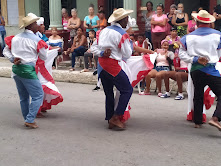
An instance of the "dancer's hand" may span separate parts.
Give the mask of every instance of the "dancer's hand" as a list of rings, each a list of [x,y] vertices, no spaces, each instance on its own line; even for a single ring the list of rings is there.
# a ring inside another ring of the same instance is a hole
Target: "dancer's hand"
[[[14,58],[14,64],[17,65],[21,63],[21,59],[19,58]]]
[[[111,54],[111,50],[110,49],[106,49],[104,52],[104,57],[109,57]]]
[[[198,59],[198,63],[202,65],[206,66],[208,62],[208,59],[204,57],[199,57]]]

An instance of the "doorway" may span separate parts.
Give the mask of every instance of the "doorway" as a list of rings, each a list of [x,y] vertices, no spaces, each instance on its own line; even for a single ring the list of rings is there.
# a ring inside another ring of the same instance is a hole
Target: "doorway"
[[[40,3],[40,9],[41,17],[44,17],[44,22],[46,31],[49,27],[50,23],[49,8],[49,0],[41,0]],[[61,6],[62,8],[66,8],[70,16],[71,9],[76,8],[76,0],[61,0]],[[60,12],[62,11],[57,11]]]
[[[116,8],[122,8],[123,6],[123,0],[109,0],[104,2],[108,4],[105,5],[107,5],[107,9],[106,18],[110,18],[108,17],[113,13],[113,9]]]

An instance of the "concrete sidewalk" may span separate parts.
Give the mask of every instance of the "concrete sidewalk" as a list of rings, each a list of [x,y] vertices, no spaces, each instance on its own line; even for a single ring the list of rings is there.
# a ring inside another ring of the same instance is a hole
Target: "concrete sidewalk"
[[[52,74],[55,81],[62,82],[80,83],[87,84],[96,84],[97,82],[97,74],[95,77],[92,72],[88,72],[80,73],[81,68],[80,70],[78,67],[78,70],[70,72],[67,67],[65,70],[64,68],[61,70],[53,70]],[[9,78],[11,77],[12,63],[7,59],[3,57],[0,57],[0,77],[5,77]]]

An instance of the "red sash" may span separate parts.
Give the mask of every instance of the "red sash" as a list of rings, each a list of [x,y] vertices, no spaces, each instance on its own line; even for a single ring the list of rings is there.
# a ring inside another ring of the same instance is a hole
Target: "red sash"
[[[110,58],[103,57],[99,57],[98,60],[100,65],[103,69],[104,70],[110,74],[115,77],[116,76],[118,75],[121,70],[121,66],[119,65],[117,60]]]

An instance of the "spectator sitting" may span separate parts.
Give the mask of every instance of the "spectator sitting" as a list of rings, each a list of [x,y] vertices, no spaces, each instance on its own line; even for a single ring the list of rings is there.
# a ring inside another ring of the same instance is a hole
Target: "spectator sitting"
[[[158,49],[156,50],[158,54],[156,60],[155,64],[155,68],[149,72],[147,76],[146,77],[146,89],[143,95],[150,95],[150,90],[151,78],[156,78],[156,82],[158,90],[158,94],[159,98],[162,94],[161,91],[161,85],[162,79],[163,79],[166,72],[171,70],[171,67],[172,61],[174,58],[174,54],[172,51],[168,51],[169,47],[169,41],[165,40],[164,39],[161,43],[162,46],[160,47],[163,49]]]
[[[182,89],[182,83],[188,80],[188,65],[183,61],[178,58],[180,57],[176,57],[178,55],[175,55],[175,58],[178,62],[176,62],[180,64],[176,66],[175,67],[175,71],[169,71],[165,73],[164,80],[165,84],[166,92],[165,94],[161,95],[161,98],[166,98],[170,97],[169,86],[169,78],[173,79],[173,80],[177,81],[178,88],[178,92],[179,92],[177,96],[176,95],[175,100],[183,100],[184,98],[184,96],[182,92],[183,92]]]
[[[71,17],[68,22],[67,27],[70,31],[70,37],[72,42],[70,43],[73,43],[73,40],[76,35],[77,28],[80,27],[81,23],[80,17],[79,19],[77,15],[77,11],[75,8],[71,10],[72,19]]]
[[[62,22],[63,28],[64,30],[68,30],[68,27],[67,29],[68,22],[70,18],[66,9],[64,8],[62,8]]]
[[[92,6],[91,5],[88,9],[89,15],[84,18],[84,26],[86,29],[86,34],[87,38],[89,36],[88,32],[93,29],[96,33],[97,32],[99,25],[99,18],[98,16],[94,14],[94,7]]]
[[[89,68],[92,68],[92,63],[91,59],[94,58],[95,62],[94,61],[96,69],[97,67],[98,56],[93,56],[93,54],[91,52],[90,48],[93,43],[96,39],[95,36],[95,32],[94,30],[90,30],[89,33],[89,37],[87,37],[88,50],[84,53],[84,66],[85,66],[83,70],[80,72],[89,72]]]
[[[148,40],[147,42],[148,38],[146,41],[145,36],[144,34],[139,34],[137,38],[137,41],[135,42],[135,46],[138,46],[146,49],[150,49],[149,44],[150,44]],[[139,52],[139,55],[143,55],[143,53]]]
[[[169,35],[164,39],[169,41],[169,51],[171,51],[178,56],[179,49],[180,43],[180,38],[177,33],[177,29],[176,27],[172,27],[170,33],[170,35]]]
[[[99,11],[99,18],[100,20],[99,21],[100,29],[104,29],[107,25],[107,21],[105,17],[105,13],[102,9],[102,11]]]
[[[80,26],[77,30],[77,34],[74,38],[73,44],[72,44],[71,48],[70,48],[65,52],[63,53],[67,55],[68,54],[72,52],[72,69],[71,67],[70,71],[74,71],[75,70],[74,66],[75,68],[75,57],[79,56],[83,56],[86,50],[85,45],[86,47],[86,42],[87,42],[86,38],[83,34],[83,30]]]
[[[59,49],[58,51],[60,55],[62,51],[62,46],[63,42],[62,38],[58,35],[58,32],[56,27],[52,27],[51,30],[52,30],[52,34],[49,38],[49,45],[50,45],[52,49]],[[52,66],[54,70],[55,67],[55,59]]]
[[[135,35],[134,34],[130,34],[130,39],[134,44],[136,42],[135,37]]]

